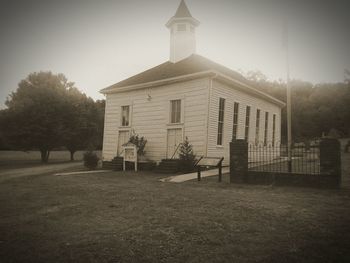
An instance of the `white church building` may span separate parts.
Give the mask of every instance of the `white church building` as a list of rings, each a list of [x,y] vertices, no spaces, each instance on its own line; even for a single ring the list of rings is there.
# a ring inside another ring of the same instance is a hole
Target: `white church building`
[[[229,143],[233,138],[244,139],[253,144],[262,142],[263,146],[275,145],[280,142],[281,130],[281,109],[285,106],[284,102],[254,88],[249,83],[243,76],[236,72],[204,57],[196,54],[196,28],[200,25],[199,21],[192,17],[184,1],[182,0],[175,15],[166,24],[170,31],[170,57],[169,61],[101,90],[106,97],[105,122],[103,144],[103,161],[110,161],[121,153],[122,147],[129,139],[131,134],[135,133],[145,137],[148,141],[145,149],[147,158],[157,162],[177,155],[176,150],[178,146],[187,137],[197,156],[214,157],[224,157],[224,165],[229,163]]]

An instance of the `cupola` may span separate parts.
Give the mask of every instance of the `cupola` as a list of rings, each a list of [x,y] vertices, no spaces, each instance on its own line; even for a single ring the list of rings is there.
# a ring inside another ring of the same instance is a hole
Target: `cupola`
[[[181,0],[180,4],[174,16],[170,19],[166,25],[170,30],[170,61],[175,63],[190,56],[196,52],[196,40],[195,35],[196,27],[199,26],[200,22],[194,18],[192,16],[184,0]]]

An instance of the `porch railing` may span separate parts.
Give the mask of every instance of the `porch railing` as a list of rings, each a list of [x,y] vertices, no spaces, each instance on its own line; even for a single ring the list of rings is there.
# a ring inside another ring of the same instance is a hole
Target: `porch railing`
[[[172,159],[174,159],[175,156],[179,148],[179,147],[183,145],[183,143],[179,143],[176,148],[171,158]]]

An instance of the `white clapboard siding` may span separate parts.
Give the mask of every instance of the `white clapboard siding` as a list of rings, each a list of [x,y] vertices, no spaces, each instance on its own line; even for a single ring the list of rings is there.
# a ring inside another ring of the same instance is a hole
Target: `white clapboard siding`
[[[224,164],[229,164],[229,144],[232,138],[233,122],[233,108],[234,102],[239,102],[239,108],[237,139],[244,139],[245,128],[246,106],[248,105],[251,107],[250,118],[249,141],[254,143],[255,139],[256,113],[257,108],[261,109],[260,122],[260,128],[259,141],[263,141],[264,135],[265,111],[269,112],[268,141],[272,141],[272,119],[273,114],[276,114],[276,136],[275,141],[280,142],[281,126],[281,108],[274,104],[260,98],[247,94],[232,87],[217,81],[213,81],[210,94],[209,116],[208,139],[208,145],[207,156],[213,157],[216,156],[224,156]],[[224,126],[223,141],[223,146],[217,146],[218,117],[219,109],[219,98],[225,98]]]
[[[106,162],[112,159],[117,155],[118,139],[118,130],[126,128],[120,127],[121,109],[121,105],[129,105],[132,107],[131,112],[131,125],[129,129],[140,135],[145,137],[148,141],[145,149],[147,158],[156,161],[166,158],[167,146],[167,130],[171,128],[182,128],[184,139],[186,135],[193,146],[194,152],[198,155],[205,155],[206,150],[207,118],[209,97],[209,78],[203,78],[174,84],[150,88],[128,91],[120,93],[107,94],[106,98],[105,125],[103,147],[103,158]],[[182,124],[178,125],[169,125],[169,118],[170,100],[181,99],[183,108]],[[148,101],[148,95],[152,97]]]

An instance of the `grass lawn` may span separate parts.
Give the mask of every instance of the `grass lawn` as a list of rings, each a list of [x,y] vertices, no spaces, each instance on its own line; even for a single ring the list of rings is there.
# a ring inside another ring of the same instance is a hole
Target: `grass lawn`
[[[257,262],[350,262],[350,193],[349,189],[350,153],[343,158],[345,188],[341,190],[330,190],[244,185],[231,185],[227,183],[216,183],[217,178],[206,178],[200,182],[192,181],[179,184],[158,182],[160,175],[150,173],[116,172],[64,176],[42,175],[24,177],[0,183],[0,262]]]

